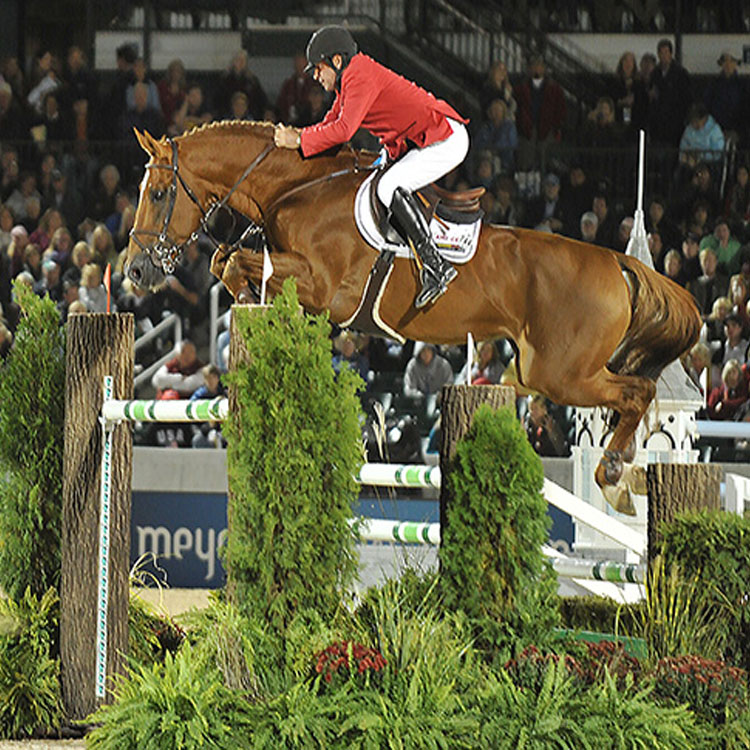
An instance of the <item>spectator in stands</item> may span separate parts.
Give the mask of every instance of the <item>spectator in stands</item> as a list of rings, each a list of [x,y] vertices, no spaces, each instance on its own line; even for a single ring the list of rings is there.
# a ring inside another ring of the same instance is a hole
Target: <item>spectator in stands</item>
[[[742,163],[736,167],[735,179],[730,189],[727,199],[727,212],[729,220],[742,241],[748,241],[748,226],[750,222],[750,175],[746,164]]]
[[[31,89],[27,97],[28,104],[37,115],[43,114],[43,105],[46,94],[59,88],[61,84],[57,70],[58,62],[49,50],[44,50],[37,56],[32,73]]]
[[[592,209],[597,216],[598,222],[596,237],[596,244],[604,247],[613,248],[616,240],[619,224],[609,204],[609,197],[610,189],[607,181],[601,180],[596,185],[593,192]]]
[[[686,286],[686,281],[683,274],[683,255],[677,250],[671,249],[665,254],[664,261],[664,273],[666,277],[681,286]]]
[[[81,196],[75,188],[71,186],[65,173],[58,169],[54,169],[50,176],[50,184],[51,190],[47,197],[47,205],[51,208],[57,210],[72,227],[76,227],[83,217],[83,202]]]
[[[68,51],[63,78],[64,109],[72,115],[72,122],[74,126],[74,137],[81,140],[87,140],[98,129],[95,120],[99,115],[98,96],[98,85],[95,75],[89,70],[84,52],[77,46],[71,46]]]
[[[731,420],[740,408],[748,399],[748,385],[740,362],[735,359],[730,359],[724,364],[721,375],[722,384],[713,388],[708,397],[708,418],[716,420]]]
[[[688,289],[693,295],[703,316],[708,316],[716,299],[725,296],[728,288],[728,279],[725,274],[718,272],[716,254],[711,248],[707,247],[700,250],[699,256],[702,275],[697,279],[688,284]]]
[[[668,249],[664,246],[660,232],[652,232],[647,235],[648,250],[651,256],[654,267],[658,272],[663,273],[664,271],[664,257]]]
[[[534,55],[530,60],[528,74],[515,90],[515,98],[518,104],[516,123],[520,138],[517,158],[519,169],[526,171],[539,166],[539,149],[546,149],[561,141],[566,115],[566,105],[563,92],[558,83],[546,75],[546,68],[544,60],[540,55]]]
[[[727,317],[732,311],[732,303],[729,297],[723,296],[717,298],[714,302],[710,313],[705,319],[701,329],[699,340],[708,345],[713,352],[718,351],[723,346],[723,342],[725,338],[724,323]]]
[[[11,230],[11,241],[7,250],[7,254],[10,261],[10,275],[12,279],[21,272],[23,265],[25,248],[28,243],[28,232],[23,225],[17,224]]]
[[[248,54],[243,50],[239,50],[233,56],[228,70],[223,73],[218,83],[214,100],[214,109],[220,118],[229,116],[231,97],[235,91],[242,91],[247,95],[249,103],[249,109],[254,120],[263,120],[268,106],[268,99],[259,80],[249,67]]]
[[[720,198],[710,170],[707,164],[700,162],[696,167],[687,184],[679,183],[675,188],[674,193],[676,197],[673,202],[674,214],[677,219],[687,221],[689,225],[697,225],[701,228],[693,228],[693,231],[699,231],[702,236],[708,233],[713,223],[720,212]],[[704,221],[694,213],[699,207],[706,209],[706,216]]]
[[[0,321],[0,362],[6,361],[11,350],[13,342],[13,334],[4,322]]]
[[[54,90],[45,94],[42,104],[42,110],[41,115],[33,119],[30,131],[33,140],[40,144],[54,143],[73,140],[73,123],[72,118],[68,113],[64,113],[61,109],[58,90]]]
[[[512,176],[506,174],[502,174],[497,177],[494,186],[495,203],[494,210],[494,222],[501,225],[512,226],[518,226],[521,224],[522,212],[516,200],[516,183]]]
[[[111,232],[107,228],[104,224],[98,223],[92,232],[90,245],[92,256],[92,261],[98,265],[104,271],[108,263],[114,267],[118,260],[118,255]]]
[[[592,188],[587,179],[585,171],[580,163],[574,163],[571,167],[566,178],[561,184],[561,201],[566,222],[562,232],[568,236],[576,238],[580,238],[580,222],[582,214],[591,208],[593,199]]]
[[[37,227],[29,236],[29,242],[37,244],[41,251],[46,250],[51,241],[51,237],[57,229],[64,225],[61,213],[56,208],[48,208],[40,218]]]
[[[414,398],[421,398],[439,393],[443,385],[451,384],[453,380],[453,373],[450,363],[444,357],[437,353],[437,349],[433,344],[422,342],[416,342],[414,349],[414,354],[407,364],[404,375],[403,387],[404,395]]]
[[[641,129],[646,127],[648,110],[648,99],[644,82],[638,70],[634,52],[626,51],[621,56],[616,67],[615,76],[611,91],[616,110],[616,120],[626,129],[626,133],[636,133]]]
[[[12,89],[13,95],[17,101],[21,101],[26,91],[26,87],[24,73],[19,64],[18,57],[9,55],[2,58],[0,62],[0,74],[3,80],[9,83]]]
[[[32,275],[36,283],[40,282],[42,278],[42,252],[39,246],[33,242],[29,242],[24,251],[24,262],[23,269]]]
[[[639,72],[644,85],[647,89],[647,96],[651,76],[656,67],[657,59],[653,53],[647,52],[642,55],[639,64]]]
[[[204,380],[203,385],[196,389],[190,397],[191,401],[202,399],[211,399],[226,396],[226,389],[221,381],[221,374],[218,368],[212,364],[207,364],[200,370]],[[221,435],[221,422],[207,422],[194,426],[191,444],[193,448],[219,448],[225,445]]]
[[[28,215],[28,200],[33,197],[41,202],[41,196],[36,188],[36,177],[31,171],[25,171],[20,175],[18,187],[11,194],[6,201],[5,204],[17,221],[22,222]]]
[[[125,92],[135,81],[133,69],[137,55],[136,49],[133,45],[125,43],[118,47],[116,51],[116,76],[108,96],[107,117],[109,126],[106,130],[112,138],[119,139],[121,122],[126,109],[126,99]]]
[[[659,232],[662,238],[664,245],[669,248],[676,248],[680,246],[681,241],[681,237],[679,229],[669,217],[666,212],[667,206],[666,202],[661,196],[655,195],[649,200],[646,216],[646,228],[648,232]]]
[[[146,88],[145,104],[144,109],[156,111],[163,118],[158,88],[142,57],[138,57],[133,66],[133,71],[134,81],[125,89],[125,100],[126,110],[137,109],[136,96],[136,88],[140,83]]]
[[[247,120],[249,121],[253,119],[249,109],[249,101],[247,95],[241,91],[235,91],[231,98],[230,111],[230,119],[239,120]]]
[[[11,86],[7,81],[0,81],[0,140],[5,141],[17,141],[26,137],[28,132],[28,127],[27,118],[24,112],[18,103],[14,98]]]
[[[73,246],[73,241],[71,233],[67,227],[63,225],[58,227],[52,234],[48,248],[44,255],[53,259],[60,267],[62,272],[66,271],[71,264],[71,254]]]
[[[42,280],[34,286],[34,291],[40,296],[48,295],[53,302],[58,303],[62,300],[61,267],[53,260],[47,257],[42,264]]]
[[[580,218],[580,233],[577,238],[587,243],[596,244],[596,235],[599,221],[597,214],[593,211],[585,211]]]
[[[499,383],[505,369],[505,365],[494,341],[489,340],[478,343],[475,355],[472,360],[470,382],[474,385],[494,385]],[[454,380],[456,384],[466,384],[468,362]]]
[[[280,122],[297,127],[302,127],[312,123],[308,121],[307,112],[309,108],[309,94],[315,88],[320,89],[322,98],[322,89],[313,79],[304,72],[307,61],[304,52],[300,51],[294,55],[293,62],[294,71],[291,76],[283,82],[276,101],[276,108]]]
[[[488,72],[487,77],[480,90],[479,95],[480,106],[483,113],[487,113],[490,103],[497,98],[505,102],[507,119],[516,120],[517,103],[515,99],[506,64],[502,61],[496,61],[491,66]]]
[[[83,268],[81,274],[81,283],[79,289],[79,298],[85,305],[88,312],[96,312],[100,313],[107,312],[107,291],[102,281],[102,269],[95,263],[88,263]]]
[[[700,236],[693,232],[687,232],[682,243],[683,265],[683,274],[686,284],[697,279],[701,274],[701,269],[699,260],[700,242]]]
[[[160,138],[165,132],[165,127],[161,111],[151,106],[150,101],[151,95],[147,86],[144,82],[136,82],[133,86],[133,104],[127,106],[122,119],[120,137],[123,142],[125,157],[123,164],[129,166],[130,170],[125,178],[127,182],[135,182],[142,172],[143,168],[144,155],[141,147],[136,138],[134,130],[147,131],[156,138]],[[154,96],[158,102],[155,86],[152,81]]]
[[[198,357],[195,345],[190,339],[184,339],[178,347],[178,354],[159,368],[152,378],[151,384],[156,390],[156,398],[160,399],[177,394],[179,398],[189,398],[196,389],[203,385],[203,376],[200,369],[205,365]]]
[[[527,226],[542,231],[561,233],[564,224],[563,204],[560,199],[560,179],[555,173],[549,173],[544,178],[541,195],[530,200],[527,205],[525,212]]]
[[[211,121],[214,117],[204,100],[203,90],[200,84],[194,83],[188,86],[186,96],[181,106],[175,113],[172,125],[167,128],[170,135],[176,135]]]
[[[197,241],[186,243],[182,261],[166,279],[167,306],[177,312],[186,324],[192,328],[206,321],[206,310],[208,294],[212,281],[207,258],[201,251]]]
[[[634,217],[627,216],[622,218],[619,224],[617,233],[614,244],[612,249],[622,253],[626,252],[634,224]]]
[[[83,239],[75,243],[71,252],[71,263],[68,269],[64,272],[64,277],[76,282],[76,286],[80,285],[83,268],[92,261],[92,255],[90,247]]]
[[[683,132],[680,142],[680,151],[679,156],[680,164],[686,166],[691,170],[701,161],[716,171],[722,159],[725,141],[721,127],[708,112],[703,102],[696,102],[691,107],[688,118],[688,123]]]
[[[722,128],[727,139],[737,143],[745,133],[747,129],[746,122],[748,111],[747,101],[748,97],[748,89],[745,79],[740,77],[737,69],[740,62],[730,51],[724,50],[716,62],[721,68],[720,74],[712,80],[705,90],[704,101],[707,110]]]
[[[79,285],[72,279],[64,277],[61,283],[62,287],[62,297],[61,301],[57,303],[57,308],[60,315],[61,323],[66,323],[70,311],[70,307],[74,302],[78,301],[79,289]]]
[[[740,252],[741,246],[738,240],[732,236],[726,219],[721,217],[715,221],[713,233],[703,238],[700,244],[701,249],[710,248],[715,252],[719,270],[724,274],[728,276],[739,273],[741,264],[740,259]]]
[[[518,144],[518,137],[514,121],[508,116],[507,107],[503,99],[498,98],[491,101],[486,111],[487,119],[482,124],[472,142],[472,150],[479,152],[486,150],[492,150],[500,156],[502,170],[512,173],[514,166],[515,150]]]
[[[111,162],[103,166],[99,172],[99,178],[97,187],[90,197],[88,203],[88,214],[94,221],[103,222],[116,210],[116,199],[117,193],[121,186],[120,170]]]
[[[687,117],[688,110],[692,101],[692,92],[690,78],[687,72],[673,57],[673,46],[671,41],[665,38],[658,41],[657,52],[659,63],[650,76],[648,87],[649,104],[649,132],[654,143],[676,147],[679,143]]]
[[[163,77],[159,81],[157,85],[161,110],[167,127],[173,122],[174,116],[185,100],[187,84],[184,63],[178,58],[170,62]]]
[[[14,225],[14,221],[13,216],[9,209],[4,205],[0,205],[0,256],[5,255],[8,247],[12,239],[11,235],[11,231]]]
[[[686,365],[686,370],[690,378],[702,393],[711,391],[711,383],[709,375],[710,371],[711,355],[709,347],[704,343],[699,341],[692,347],[687,358]],[[707,387],[705,392],[702,382],[705,377],[707,380]]]
[[[595,108],[588,114],[586,125],[580,132],[581,141],[583,145],[603,148],[614,148],[623,144],[623,129],[616,120],[615,106],[611,96],[599,97]]]
[[[347,367],[358,373],[367,386],[368,380],[368,376],[370,365],[368,357],[360,351],[360,340],[358,336],[348,331],[342,331],[334,340],[334,347],[336,352],[333,356],[332,361],[332,365],[337,374],[343,367]]]
[[[528,439],[535,451],[542,456],[562,456],[567,455],[568,449],[565,439],[559,426],[549,412],[546,398],[539,394],[529,396],[528,411],[524,420]]]

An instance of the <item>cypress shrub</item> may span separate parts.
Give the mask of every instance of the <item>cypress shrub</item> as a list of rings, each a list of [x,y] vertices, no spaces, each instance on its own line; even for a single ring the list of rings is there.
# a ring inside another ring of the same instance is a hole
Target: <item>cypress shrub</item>
[[[750,671],[750,519],[735,514],[718,511],[703,511],[678,515],[673,521],[662,525],[664,566],[667,570],[676,563],[684,580],[697,580],[699,586],[712,599],[715,614],[712,620],[712,628],[723,637],[725,656],[730,662]]]
[[[58,588],[60,572],[60,550],[65,369],[64,334],[55,305],[48,297],[41,299],[23,284],[16,284],[14,290],[22,312],[11,354],[0,371],[0,508],[0,588],[17,601],[27,589],[39,598],[51,587]]]
[[[559,620],[559,611],[556,600],[556,575],[543,554],[542,546],[547,540],[551,521],[547,514],[547,504],[542,494],[543,472],[541,461],[530,445],[520,424],[510,409],[494,410],[484,405],[476,411],[470,430],[457,447],[449,476],[453,497],[447,511],[447,525],[441,541],[441,577],[446,606],[462,610],[473,620],[481,623],[485,638],[497,646],[510,645],[517,649],[531,642],[539,644],[548,640]]]
[[[357,532],[348,524],[359,489],[355,477],[363,460],[357,391],[363,381],[348,368],[336,375],[332,367],[327,315],[306,317],[300,310],[294,280],[288,279],[270,309],[251,317],[240,309],[239,329],[245,338],[252,360],[232,373],[229,381],[236,387],[239,409],[226,422],[230,487],[230,533],[225,551],[230,589],[238,607],[268,620],[277,631],[282,633],[300,609],[317,609],[324,618],[333,613],[339,604],[342,591],[353,581],[357,570],[355,547]]]

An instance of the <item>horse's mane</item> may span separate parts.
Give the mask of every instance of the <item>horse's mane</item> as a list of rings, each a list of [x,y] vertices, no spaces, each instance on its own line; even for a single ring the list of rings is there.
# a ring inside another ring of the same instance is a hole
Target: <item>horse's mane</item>
[[[236,120],[226,120],[214,121],[195,126],[190,130],[176,137],[175,141],[180,142],[208,136],[219,135],[240,136],[252,135],[264,140],[272,140],[276,124],[270,121],[252,121]],[[349,160],[361,158],[365,161],[369,157],[375,158],[376,153],[366,149],[355,149],[348,144],[335,153],[335,157]],[[326,154],[331,155],[330,151]]]

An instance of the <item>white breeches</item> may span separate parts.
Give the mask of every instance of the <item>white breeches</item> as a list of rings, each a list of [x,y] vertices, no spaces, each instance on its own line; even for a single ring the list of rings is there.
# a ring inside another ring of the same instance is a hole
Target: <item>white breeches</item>
[[[467,129],[464,124],[453,119],[446,118],[453,131],[450,136],[443,140],[422,148],[413,148],[389,167],[381,179],[377,187],[378,198],[386,207],[390,207],[393,195],[397,187],[401,187],[409,191],[413,191],[441,178],[464,160],[469,148],[469,138]]]

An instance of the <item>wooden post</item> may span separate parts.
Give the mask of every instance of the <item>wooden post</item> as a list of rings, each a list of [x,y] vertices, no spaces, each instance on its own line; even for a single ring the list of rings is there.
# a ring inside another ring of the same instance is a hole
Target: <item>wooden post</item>
[[[441,532],[444,536],[447,525],[447,508],[450,503],[450,490],[448,478],[457,443],[469,431],[475,411],[483,404],[487,404],[493,408],[510,407],[515,411],[516,396],[514,387],[508,386],[491,386],[451,385],[443,387],[441,394],[440,412],[441,416],[441,437],[440,466],[441,472],[440,513]],[[503,459],[499,455],[498,462]]]
[[[716,464],[650,464],[647,468],[648,510],[647,530],[648,538],[648,558],[649,562],[658,554],[662,538],[659,532],[659,525],[664,522],[673,520],[678,513],[705,510],[718,510],[720,506],[720,488],[723,472],[721,467]]]
[[[79,314],[69,318],[67,325],[65,439],[63,462],[60,641],[62,694],[67,720],[82,720],[98,706],[95,690],[101,472],[103,441],[100,420],[104,375],[113,377],[113,398],[127,399],[133,396],[134,343],[134,319],[132,314]],[[110,510],[109,589],[107,609],[107,676],[125,672],[123,655],[127,653],[128,631],[130,524],[132,461],[132,426],[121,423],[113,433]]]
[[[240,365],[249,362],[250,357],[245,336],[241,333],[239,323],[240,317],[247,321],[249,316],[254,316],[269,306],[256,304],[246,305],[233,304],[230,320],[229,367],[232,372]],[[233,524],[235,497],[230,473],[228,488],[227,519],[227,532],[230,536],[233,531]],[[227,580],[226,585],[227,598],[232,601],[235,595],[236,583],[233,575],[232,562],[228,557],[225,559]],[[228,389],[229,414],[236,414],[239,407],[237,388],[233,385]]]

